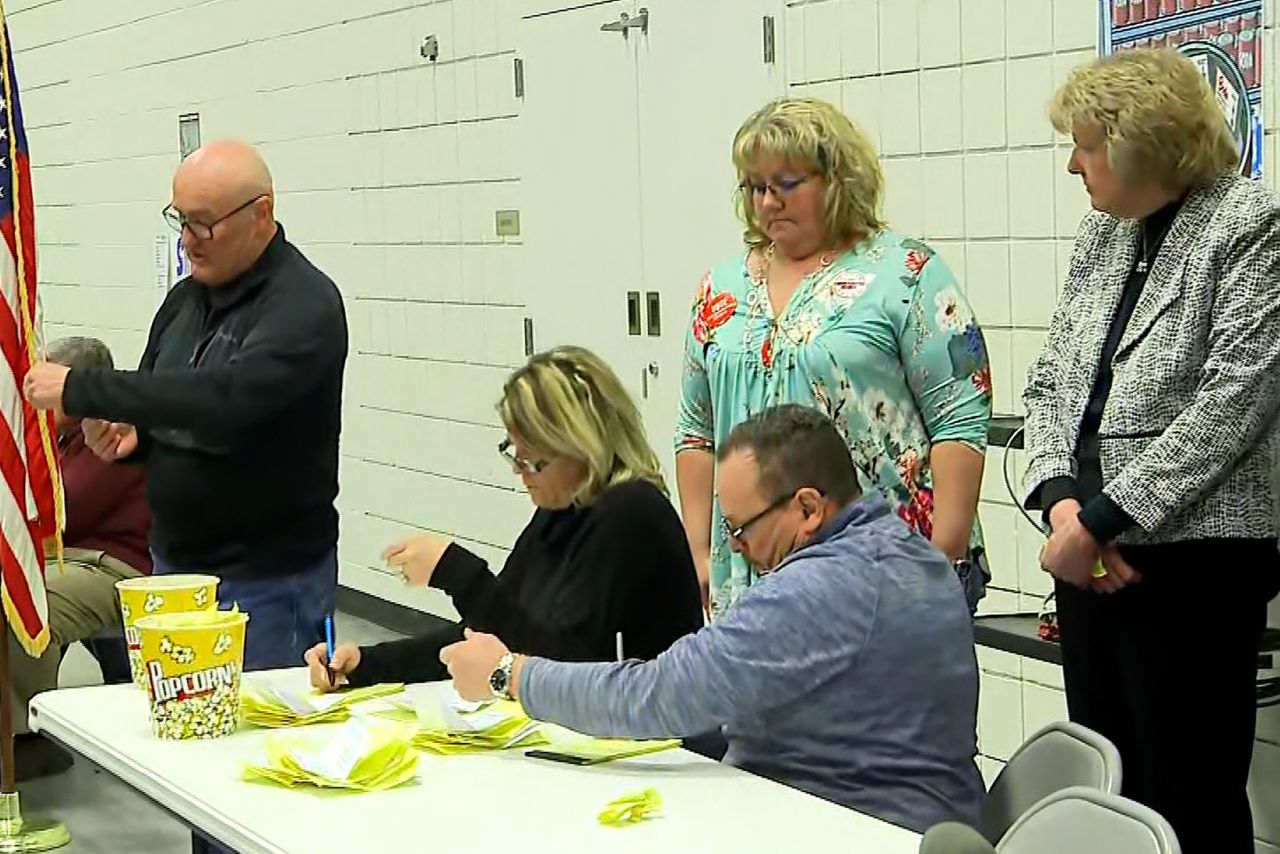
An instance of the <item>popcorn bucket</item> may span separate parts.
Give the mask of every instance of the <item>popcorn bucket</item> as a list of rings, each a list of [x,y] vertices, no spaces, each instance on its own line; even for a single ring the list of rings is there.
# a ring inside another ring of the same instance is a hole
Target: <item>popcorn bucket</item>
[[[140,638],[143,666],[150,701],[152,729],[158,737],[168,739],[213,738],[230,734],[238,728],[241,713],[240,680],[243,664],[245,630],[249,615],[238,611],[215,611],[163,614],[141,617],[134,623]]]
[[[147,690],[147,676],[142,666],[141,645],[135,623],[138,618],[154,614],[213,610],[217,607],[216,590],[219,580],[216,576],[191,574],[171,574],[131,578],[119,581],[115,585],[119,595],[122,619],[133,681],[141,690]]]

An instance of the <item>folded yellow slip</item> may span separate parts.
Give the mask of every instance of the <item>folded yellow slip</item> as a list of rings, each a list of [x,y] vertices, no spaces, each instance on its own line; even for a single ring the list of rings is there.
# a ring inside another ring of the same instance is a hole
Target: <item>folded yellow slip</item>
[[[419,750],[440,755],[447,755],[492,750],[502,750],[546,744],[548,741],[537,722],[522,716],[508,719],[481,731],[454,732],[434,731],[420,731],[413,737],[412,745]]]
[[[370,700],[402,693],[404,689],[403,683],[387,683],[331,694],[323,694],[311,691],[298,691],[266,685],[247,687],[242,690],[242,716],[247,723],[262,727],[283,727],[346,721],[353,706]]]
[[[301,737],[271,736],[266,743],[266,765],[245,765],[242,776],[244,780],[265,782],[289,787],[300,786],[353,791],[375,791],[399,786],[415,777],[418,756],[409,743],[409,734],[403,727],[385,726],[370,726],[358,719],[353,719],[334,731],[321,736]]]
[[[650,788],[626,795],[609,802],[598,816],[599,822],[607,826],[622,827],[638,823],[659,813],[662,808],[662,797],[656,789]]]
[[[317,694],[316,697],[337,697],[332,702],[340,706],[348,708],[370,700],[398,695],[405,691],[405,683],[381,683],[370,686],[345,690],[334,694]]]

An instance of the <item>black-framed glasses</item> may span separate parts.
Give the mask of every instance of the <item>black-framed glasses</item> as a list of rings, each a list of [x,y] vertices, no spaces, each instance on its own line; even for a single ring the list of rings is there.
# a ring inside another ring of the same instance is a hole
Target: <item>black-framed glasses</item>
[[[549,464],[550,460],[529,460],[519,456],[515,452],[514,445],[510,439],[506,439],[498,445],[498,452],[514,469],[525,474],[534,475],[540,474]]]
[[[786,505],[795,497],[795,493],[778,497],[765,508],[736,527],[731,527],[727,518],[721,518],[722,530],[728,539],[742,541],[750,528],[771,513]]]
[[[779,177],[769,181],[760,182],[744,181],[741,186],[746,191],[751,192],[754,196],[763,197],[767,192],[773,194],[775,198],[784,199],[788,197],[804,184],[816,176],[811,173],[806,175],[797,177]]]
[[[162,212],[162,216],[170,227],[175,231],[181,233],[184,227],[191,231],[193,235],[199,239],[206,240],[213,238],[213,230],[217,225],[248,208],[257,201],[265,197],[265,194],[258,194],[229,212],[208,223],[188,219],[186,215],[179,211],[171,204],[167,205]]]

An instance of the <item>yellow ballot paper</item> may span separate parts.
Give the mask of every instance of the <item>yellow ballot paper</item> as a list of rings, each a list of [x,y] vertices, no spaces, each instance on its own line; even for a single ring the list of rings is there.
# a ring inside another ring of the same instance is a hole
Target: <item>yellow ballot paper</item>
[[[639,740],[596,738],[587,738],[579,741],[556,743],[553,748],[526,751],[526,756],[577,765],[593,765],[645,755],[679,747],[680,740]]]
[[[415,778],[418,756],[409,743],[408,734],[402,726],[371,726],[361,719],[351,719],[335,731],[311,737],[272,735],[266,742],[266,764],[245,766],[242,776],[244,780],[271,783],[288,787],[300,786],[353,791],[375,791],[392,788]]]
[[[270,728],[295,726],[343,721],[349,717],[353,706],[367,701],[403,693],[403,683],[387,683],[331,694],[322,694],[309,689],[299,690],[261,684],[245,688],[242,692],[242,708],[244,720],[251,725]]]
[[[393,700],[391,708],[374,714],[399,722],[416,724],[417,731],[411,742],[418,750],[440,755],[446,755],[491,750],[501,750],[545,744],[547,740],[537,722],[530,719],[515,702],[468,703],[453,695],[434,692],[424,696]]]
[[[662,808],[662,797],[656,789],[649,788],[616,799],[608,803],[598,816],[599,822],[607,826],[622,827],[638,823],[659,813]]]

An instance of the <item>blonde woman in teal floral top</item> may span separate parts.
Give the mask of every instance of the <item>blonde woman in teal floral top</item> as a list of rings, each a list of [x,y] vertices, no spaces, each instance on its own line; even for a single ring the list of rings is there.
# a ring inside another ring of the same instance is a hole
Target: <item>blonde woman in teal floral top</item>
[[[844,436],[866,487],[881,491],[904,521],[953,559],[975,605],[987,572],[976,514],[991,407],[990,369],[982,333],[951,271],[930,246],[889,230],[879,215],[884,183],[874,150],[863,134],[834,106],[812,99],[786,99],[771,103],[747,120],[736,136],[733,156],[740,176],[739,209],[746,227],[746,254],[709,270],[698,288],[686,340],[681,412],[677,432],[677,478],[685,525],[713,615],[731,605],[756,576],[742,554],[759,559],[751,541],[769,542],[768,528],[780,514],[806,512],[786,495],[747,519],[723,519],[713,495],[714,449],[736,424],[767,407],[783,403],[809,404],[828,413]]]

